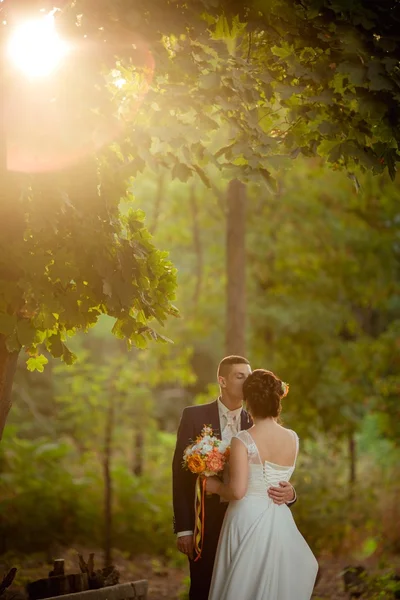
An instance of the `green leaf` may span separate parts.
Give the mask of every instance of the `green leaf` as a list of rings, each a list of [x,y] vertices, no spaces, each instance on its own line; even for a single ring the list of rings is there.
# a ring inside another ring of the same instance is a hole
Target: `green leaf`
[[[58,333],[54,335],[50,336],[49,341],[49,350],[51,353],[53,357],[58,358],[62,356],[63,354],[64,349],[63,344]]]
[[[276,193],[278,188],[277,187],[277,182],[271,175],[268,170],[264,168],[260,168],[259,171],[267,185],[268,189],[272,192],[270,193]]]
[[[133,334],[130,339],[131,339],[136,347],[142,349],[146,349],[148,344],[146,339],[143,334],[138,333],[137,334]]]
[[[293,46],[290,46],[286,43],[284,43],[280,46],[275,45],[271,47],[271,51],[274,55],[279,57],[283,59],[287,58],[293,54],[294,50]]]
[[[32,325],[30,320],[25,319],[17,321],[17,336],[21,346],[29,347],[34,342],[36,330]]]
[[[43,355],[39,355],[34,357],[30,357],[27,361],[27,368],[28,370],[33,372],[34,371],[43,372],[44,370],[44,366],[48,363],[48,359]]]
[[[103,293],[107,296],[111,298],[112,296],[112,287],[110,283],[110,282],[105,279],[103,279]]]
[[[172,344],[175,342],[169,338],[156,332],[153,330],[151,330],[151,333],[153,337],[156,341],[160,341],[164,343]]]
[[[368,66],[368,76],[370,80],[369,88],[373,91],[392,90],[393,88],[393,83],[387,75],[386,71],[379,61],[371,61]]]
[[[219,88],[220,86],[220,77],[217,73],[213,72],[214,73],[210,73],[200,76],[199,81],[199,86],[201,89],[205,89],[207,90],[213,88]]]
[[[322,135],[332,136],[336,135],[340,132],[340,128],[335,124],[331,122],[327,121],[322,121],[318,127],[318,129]]]
[[[374,538],[370,537],[365,540],[360,551],[358,553],[358,558],[364,560],[366,559],[375,553],[379,545],[378,541]]]
[[[348,76],[352,84],[359,86],[363,85],[365,83],[366,73],[366,69],[364,65],[360,62],[353,64],[349,62],[345,61],[337,66],[337,72]]]
[[[62,359],[66,364],[71,365],[77,360],[77,356],[69,350],[65,344],[61,344],[63,345],[63,350]]]
[[[236,145],[236,141],[235,141],[230,144],[221,148],[214,154],[215,158],[218,158],[226,154]]]
[[[281,99],[285,101],[292,97],[292,96],[296,96],[304,92],[305,86],[297,85],[298,86],[283,84],[278,83],[275,87],[276,92],[280,95]]]
[[[212,188],[210,180],[207,176],[203,169],[202,169],[197,165],[193,165],[193,167],[206,187],[210,189]]]
[[[172,177],[180,179],[183,182],[187,182],[188,179],[192,176],[192,172],[190,168],[186,165],[182,163],[177,163],[174,167],[172,173]]]
[[[336,163],[337,162],[341,159],[342,155],[342,144],[337,144],[331,151],[328,156],[328,161],[332,163]]]

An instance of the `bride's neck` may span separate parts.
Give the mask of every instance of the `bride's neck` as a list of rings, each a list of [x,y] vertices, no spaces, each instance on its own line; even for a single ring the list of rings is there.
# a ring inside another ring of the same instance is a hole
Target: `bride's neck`
[[[261,425],[267,427],[275,426],[277,424],[276,419],[277,418],[271,417],[261,418],[257,417],[253,417],[253,421],[255,425]]]

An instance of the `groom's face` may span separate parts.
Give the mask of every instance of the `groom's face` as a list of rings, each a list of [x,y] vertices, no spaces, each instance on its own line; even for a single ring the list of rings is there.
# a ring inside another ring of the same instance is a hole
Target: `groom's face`
[[[226,390],[227,393],[232,399],[243,400],[243,384],[246,379],[251,373],[251,369],[250,365],[246,364],[234,364],[231,365],[227,374],[223,379],[223,383],[222,387]]]

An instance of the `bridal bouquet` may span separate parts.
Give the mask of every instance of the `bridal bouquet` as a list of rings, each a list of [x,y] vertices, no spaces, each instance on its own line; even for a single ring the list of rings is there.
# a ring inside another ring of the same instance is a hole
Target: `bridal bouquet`
[[[208,476],[212,476],[222,472],[229,457],[229,444],[220,440],[215,436],[211,427],[205,425],[194,443],[190,444],[185,450],[183,456],[183,467],[198,475]]]
[[[198,475],[195,486],[195,521],[194,544],[197,555],[195,561],[201,558],[202,549],[204,538],[205,508],[204,500],[205,498],[205,478],[211,476],[216,475],[222,472],[229,458],[230,449],[229,444],[218,439],[214,434],[211,426],[204,425],[200,434],[193,443],[186,447],[183,456],[183,467],[195,474]]]

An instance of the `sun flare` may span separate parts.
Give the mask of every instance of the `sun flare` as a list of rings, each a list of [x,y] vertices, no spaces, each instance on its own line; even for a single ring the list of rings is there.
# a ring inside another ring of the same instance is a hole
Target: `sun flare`
[[[15,66],[26,75],[33,78],[47,76],[55,69],[67,52],[67,45],[58,35],[55,27],[53,14],[49,14],[39,19],[27,22],[19,26],[13,33],[8,44],[8,56]]]

